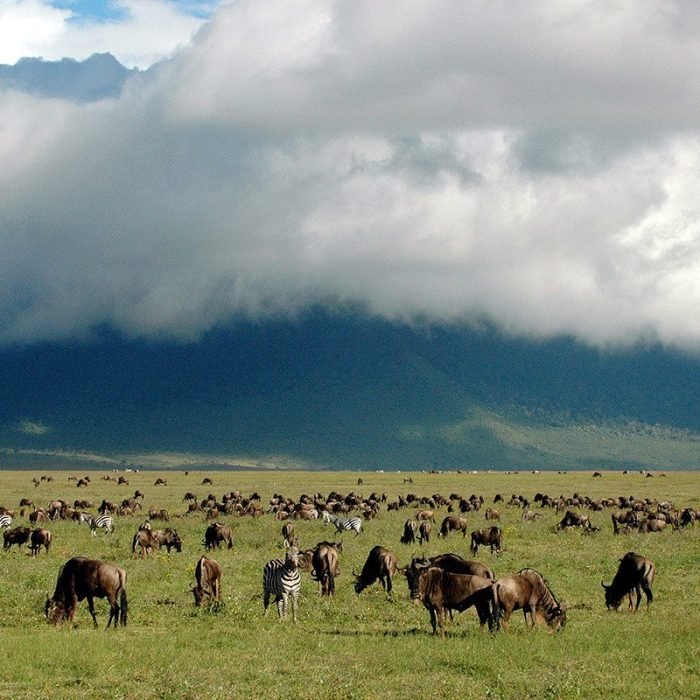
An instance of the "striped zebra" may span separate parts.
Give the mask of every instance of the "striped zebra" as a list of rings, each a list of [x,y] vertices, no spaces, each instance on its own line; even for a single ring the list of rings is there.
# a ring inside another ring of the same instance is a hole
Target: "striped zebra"
[[[298,599],[301,583],[300,571],[298,566],[299,560],[298,547],[292,546],[287,549],[285,560],[275,559],[268,562],[265,566],[263,572],[263,591],[264,615],[267,614],[271,595],[275,597],[280,621],[286,617],[288,601],[291,596],[292,604],[292,619],[295,624],[297,620],[297,611]]]
[[[5,513],[1,514],[0,515],[0,528],[4,529],[9,527],[12,523],[12,517],[9,515]]]
[[[341,518],[324,510],[323,515],[323,520],[325,525],[333,523],[336,529],[339,533],[352,530],[356,532],[356,536],[362,533],[362,520],[358,517],[353,517]]]
[[[92,516],[89,522],[92,536],[96,536],[98,528],[104,528],[106,533],[112,533],[114,530],[112,515],[107,514]]]

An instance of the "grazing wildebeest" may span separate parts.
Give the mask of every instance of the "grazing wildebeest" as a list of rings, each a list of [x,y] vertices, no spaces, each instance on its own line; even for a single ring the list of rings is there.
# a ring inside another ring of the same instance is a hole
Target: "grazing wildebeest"
[[[231,528],[221,523],[216,522],[210,525],[205,532],[205,542],[204,542],[206,549],[219,548],[222,542],[226,543],[229,549],[233,548]]]
[[[568,510],[563,518],[557,525],[557,530],[561,530],[575,527],[579,527],[585,530],[591,529],[591,525],[589,517],[584,514],[578,514]]]
[[[356,593],[358,594],[367,587],[379,580],[386,592],[388,598],[392,598],[392,580],[397,570],[397,562],[396,557],[393,552],[381,546],[377,545],[371,549],[362,570],[360,574],[353,572],[355,579],[354,585]]]
[[[556,600],[544,578],[537,571],[528,568],[522,570],[516,574],[498,579],[491,587],[493,611],[497,627],[502,622],[505,629],[509,629],[509,622],[512,612],[522,608],[528,629],[532,629],[538,620],[544,620],[551,630],[555,631],[563,627],[566,621],[566,606]]]
[[[400,539],[400,542],[407,545],[415,543],[418,526],[418,523],[414,520],[410,519],[405,521],[403,533]]]
[[[455,610],[461,612],[472,606],[476,607],[481,627],[488,623],[490,630],[493,625],[491,607],[491,579],[467,574],[458,574],[446,571],[439,567],[428,567],[420,570],[416,577],[408,580],[412,599],[421,601],[429,612],[433,633],[437,634],[437,627],[439,623],[441,637],[445,638],[445,612]]]
[[[430,567],[435,566],[450,572],[473,575],[489,579],[493,581],[495,578],[493,571],[487,566],[479,562],[466,560],[457,554],[451,553],[447,553],[428,558],[413,558],[410,565],[401,570],[407,578],[409,583],[409,588],[413,585],[412,580],[418,576],[421,571]]]
[[[640,533],[661,532],[667,527],[667,521],[655,518],[650,518],[645,520],[640,523],[638,528]]]
[[[48,529],[38,528],[31,531],[30,542],[30,546],[31,556],[34,557],[38,554],[42,546],[44,546],[47,554],[48,554],[52,540],[52,534]]]
[[[196,566],[195,573],[196,585],[191,589],[193,593],[196,607],[200,607],[205,595],[211,600],[220,603],[222,570],[218,562],[203,555],[198,561]]]
[[[425,521],[429,520],[435,523],[435,518],[434,511],[430,510],[422,509],[424,510],[418,510],[416,514],[416,519],[420,521]]]
[[[166,546],[168,555],[173,547],[178,552],[182,552],[182,541],[176,530],[172,528],[164,528],[166,529],[152,531],[153,539],[157,542],[159,547]]]
[[[463,537],[466,537],[468,526],[466,518],[455,516],[447,516],[443,519],[438,536],[439,537],[446,538],[451,531],[460,531],[463,533]]]
[[[489,507],[485,512],[485,520],[496,520],[500,521],[501,517],[499,511]]]
[[[19,547],[27,543],[30,537],[30,531],[28,527],[18,526],[17,527],[4,531],[3,535],[4,543],[3,545],[5,550],[9,550],[13,544]]]
[[[635,611],[639,608],[641,601],[641,594],[643,590],[647,600],[647,609],[653,600],[652,587],[655,574],[655,566],[651,560],[629,551],[622,557],[617,571],[610,585],[606,585],[600,581],[605,591],[605,598],[606,606],[610,609],[618,609],[625,595],[629,597],[629,609],[632,610],[632,591],[636,591],[637,597]]]
[[[631,510],[624,511],[616,511],[611,514],[611,518],[614,534],[620,534],[620,525],[625,525],[629,527],[637,527],[642,519],[642,514],[637,511]]]
[[[115,629],[118,623],[126,627],[127,618],[126,572],[114,564],[78,557],[69,560],[60,571],[53,597],[46,600],[45,611],[46,618],[56,626],[64,620],[73,621],[78,602],[87,598],[89,610],[96,628],[97,620],[94,607],[94,598],[107,598],[110,606],[110,615],[107,625],[108,629],[113,620]]]
[[[479,545],[489,546],[491,553],[502,551],[502,531],[497,525],[492,527],[476,530],[472,532],[470,550],[476,556]]]
[[[338,557],[338,553],[342,548],[342,544],[329,542],[319,542],[313,551],[312,558],[313,573],[312,577],[319,582],[321,595],[332,597],[335,592],[335,579],[339,574]]]
[[[426,543],[430,541],[430,535],[432,528],[430,521],[422,521],[419,526],[418,531],[418,539],[420,544]]]

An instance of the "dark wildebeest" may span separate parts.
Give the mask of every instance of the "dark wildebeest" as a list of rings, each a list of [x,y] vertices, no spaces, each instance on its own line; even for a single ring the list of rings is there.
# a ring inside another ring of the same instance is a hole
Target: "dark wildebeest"
[[[353,571],[355,578],[354,586],[357,594],[378,580],[380,581],[386,592],[388,598],[392,599],[392,581],[397,569],[397,562],[396,557],[393,552],[381,546],[377,545],[371,549],[361,572],[359,575]]]
[[[191,589],[193,593],[196,607],[200,607],[206,594],[210,601],[220,602],[222,570],[218,562],[203,555],[197,563],[195,571],[196,586]]]
[[[662,532],[667,526],[667,521],[655,518],[649,518],[649,519],[642,521],[639,526],[639,533]]]
[[[205,542],[204,542],[206,549],[219,548],[222,542],[226,543],[229,549],[233,548],[231,528],[221,523],[216,522],[209,526],[205,532]]]
[[[434,566],[420,569],[417,576],[408,580],[412,599],[421,601],[429,612],[433,633],[436,634],[439,623],[441,637],[445,638],[445,612],[455,610],[461,612],[472,606],[476,606],[481,628],[487,622],[492,629],[491,596],[492,579],[466,574],[458,574],[446,571],[442,568]]]
[[[413,558],[410,565],[401,570],[407,578],[409,583],[409,587],[413,586],[412,581],[421,571],[432,566],[436,566],[450,572],[455,573],[474,575],[489,579],[493,581],[495,578],[493,571],[485,565],[479,562],[466,560],[457,554],[451,553],[447,553],[428,558]]]
[[[403,533],[400,539],[400,542],[407,545],[414,544],[416,540],[416,536],[418,527],[418,523],[414,520],[410,519],[405,521]]]
[[[4,531],[3,534],[4,543],[3,545],[5,550],[9,550],[13,544],[19,547],[27,543],[30,537],[30,530],[28,527],[18,526],[17,527]]]
[[[38,528],[31,531],[30,542],[30,546],[31,556],[34,557],[38,554],[42,546],[44,546],[47,554],[48,554],[52,540],[52,534],[48,529]]]
[[[147,523],[147,526],[141,526],[135,534],[132,543],[132,553],[135,553],[137,547],[140,547],[142,559],[156,550],[159,546],[159,543],[156,539],[149,523]]]
[[[653,600],[652,587],[655,571],[655,566],[651,560],[631,552],[627,552],[620,560],[619,567],[610,585],[605,585],[601,580],[601,584],[605,590],[605,598],[606,606],[611,609],[618,609],[625,595],[629,597],[629,609],[632,610],[632,591],[636,591],[637,597],[635,611],[639,608],[641,601],[641,594],[643,590],[647,599],[647,609]]]
[[[500,521],[501,517],[499,511],[489,507],[485,512],[485,520],[496,520]]]
[[[64,620],[73,621],[78,602],[87,598],[89,610],[96,628],[97,620],[94,607],[94,597],[107,598],[110,606],[110,615],[107,625],[108,629],[113,620],[115,629],[118,623],[125,627],[127,622],[126,572],[114,564],[77,557],[69,560],[61,570],[58,577],[55,591],[52,598],[46,597],[45,612],[47,619],[56,626]]]
[[[446,538],[449,533],[453,531],[460,531],[463,533],[463,537],[466,537],[468,526],[466,518],[455,516],[446,516],[442,522],[438,537]]]
[[[166,546],[168,555],[173,547],[178,552],[182,552],[182,541],[176,530],[172,528],[164,528],[166,529],[152,531],[153,538],[157,543],[159,547]]]
[[[479,545],[489,546],[491,553],[502,551],[502,531],[497,525],[492,527],[476,530],[472,532],[470,550],[476,556]]]
[[[432,528],[432,524],[428,521],[424,521],[420,523],[418,530],[418,539],[421,545],[430,541],[430,535]]]
[[[584,514],[578,514],[571,511],[567,510],[566,514],[557,525],[557,530],[561,530],[570,528],[579,527],[585,530],[591,530],[591,524],[588,516]]]
[[[338,556],[338,552],[342,550],[342,544],[324,541],[317,544],[313,551],[312,558],[312,564],[313,570],[312,577],[319,582],[321,595],[332,597],[335,592],[335,578],[339,575]]]
[[[528,629],[532,629],[538,620],[544,620],[551,630],[555,631],[563,627],[566,621],[566,606],[558,602],[552,593],[542,575],[532,569],[524,569],[516,574],[498,579],[491,587],[493,612],[497,627],[502,619],[505,630],[509,629],[509,622],[512,612],[522,608]]]

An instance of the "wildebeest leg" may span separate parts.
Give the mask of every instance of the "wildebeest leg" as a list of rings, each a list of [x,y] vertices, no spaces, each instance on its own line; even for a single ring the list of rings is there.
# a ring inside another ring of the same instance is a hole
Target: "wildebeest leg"
[[[642,595],[641,585],[638,583],[635,587],[636,595],[636,600],[635,611],[639,609],[641,601]]]
[[[631,589],[628,593],[629,608],[630,612],[633,608],[632,591]]]
[[[430,620],[432,628],[432,632],[434,636],[437,632],[437,616],[435,608],[431,607],[429,610],[430,616]]]
[[[94,605],[94,600],[92,596],[88,594],[87,599],[88,605],[90,613],[93,619],[94,626],[96,629],[98,625]]]
[[[387,575],[386,578],[386,582],[385,586],[387,597],[389,600],[393,600],[393,596],[392,592],[393,588],[392,580],[391,576]]]
[[[440,627],[440,634],[442,639],[445,639],[446,616],[444,607],[440,607],[438,611],[438,620]]]
[[[646,596],[647,602],[647,609],[649,609],[650,604],[653,600],[653,596],[651,587],[646,579],[641,582],[641,586]]]
[[[114,624],[114,629],[116,630],[118,625],[119,615],[119,606],[116,597],[113,599],[115,600],[109,599],[110,610],[110,614],[109,619],[107,625],[107,630],[109,627],[113,620]]]

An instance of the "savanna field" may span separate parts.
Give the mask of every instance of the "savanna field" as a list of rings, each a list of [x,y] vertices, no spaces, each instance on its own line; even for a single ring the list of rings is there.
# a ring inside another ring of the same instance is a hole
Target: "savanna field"
[[[562,633],[550,634],[543,627],[527,633],[521,611],[514,613],[509,634],[481,632],[473,609],[454,617],[445,640],[432,636],[427,610],[410,602],[405,578],[397,573],[393,603],[378,583],[358,595],[354,592],[352,570],[360,570],[370,549],[378,543],[394,550],[402,567],[415,555],[454,552],[470,559],[469,540],[455,533],[442,540],[436,535],[447,508],[438,509],[430,544],[406,546],[399,542],[405,520],[416,513],[410,509],[390,513],[384,508],[359,537],[345,533],[334,600],[320,599],[308,572],[303,574],[298,623],[279,622],[274,604],[262,618],[262,569],[267,560],[284,556],[280,522],[269,513],[261,517],[218,517],[233,529],[234,546],[211,554],[223,567],[221,608],[195,608],[191,588],[207,522],[202,514],[185,516],[184,493],[192,490],[199,499],[239,489],[246,496],[257,490],[265,507],[274,492],[297,500],[302,493],[385,493],[389,502],[401,494],[484,495],[482,511],[466,514],[470,530],[487,526],[483,512],[499,494],[570,496],[576,492],[596,498],[626,496],[672,501],[676,506],[700,508],[700,472],[673,472],[648,478],[638,473],[604,472],[600,479],[588,472],[492,473],[251,472],[247,471],[127,473],[128,486],[102,479],[112,472],[90,472],[91,484],[79,489],[67,472],[1,471],[0,505],[18,510],[13,526],[30,524],[19,515],[19,500],[26,497],[43,507],[54,498],[122,501],[139,489],[145,494],[143,513],[115,519],[115,533],[92,536],[87,526],[61,520],[42,525],[54,533],[51,551],[30,559],[27,546],[1,552],[0,621],[3,655],[0,667],[0,698],[228,698],[232,697],[349,698],[700,698],[700,528],[645,534],[613,535],[609,510],[589,513],[597,534],[554,530],[563,515],[531,505],[545,516],[532,524],[521,521],[522,511],[499,504],[505,551],[496,556],[481,548],[476,558],[504,576],[529,566],[543,573],[557,598],[568,603],[568,622]],[[74,625],[52,628],[42,614],[47,593],[52,595],[60,567],[71,557],[80,555],[116,563],[128,571],[129,623],[125,629],[105,630],[109,610],[105,600],[95,601],[100,627],[94,630],[85,600],[79,604]],[[629,549],[652,559],[657,568],[651,610],[606,611],[601,580],[610,583],[620,557]],[[167,509],[184,545],[182,553],[160,551],[145,560],[131,553],[132,537],[151,507]],[[293,521],[303,549],[340,536],[320,521]],[[54,476],[35,488],[32,477]],[[153,486],[158,476],[167,480],[167,485]]]

